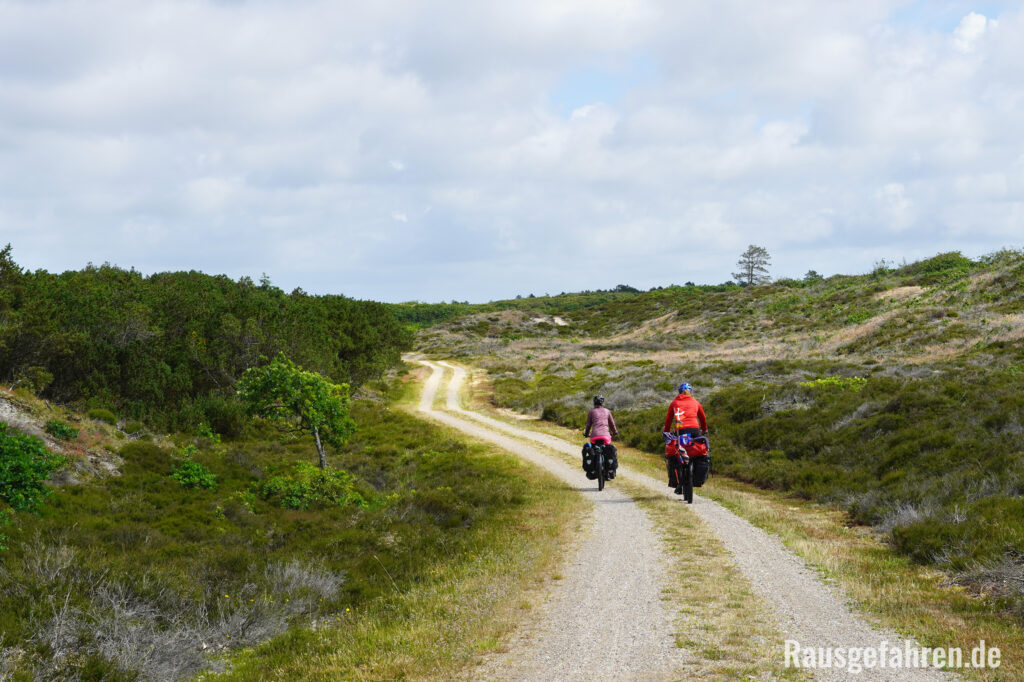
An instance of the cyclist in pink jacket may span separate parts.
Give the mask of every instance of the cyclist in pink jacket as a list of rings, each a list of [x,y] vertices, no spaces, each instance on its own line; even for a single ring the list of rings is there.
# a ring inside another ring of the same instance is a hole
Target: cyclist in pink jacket
[[[589,437],[592,444],[601,443],[606,445],[611,443],[612,437],[618,434],[616,426],[611,411],[604,406],[605,398],[598,394],[593,400],[594,407],[589,411],[584,432],[584,437]]]
[[[585,446],[585,448],[599,444],[603,446],[607,463],[608,479],[614,478],[617,468],[617,450],[611,443],[612,437],[619,435],[611,411],[604,406],[605,398],[598,394],[593,400],[594,407],[589,411],[584,432],[584,436],[589,438],[590,445]],[[584,457],[585,469],[587,456],[585,451]]]

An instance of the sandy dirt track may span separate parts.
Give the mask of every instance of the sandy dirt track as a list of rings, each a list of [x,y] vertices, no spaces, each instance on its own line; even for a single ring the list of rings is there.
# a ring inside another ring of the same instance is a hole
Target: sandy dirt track
[[[592,647],[580,645],[574,637],[564,638],[564,629],[583,623],[585,631],[609,630],[632,632],[631,620],[638,613],[637,623],[647,623],[656,616],[659,633],[670,634],[670,614],[648,602],[660,602],[656,586],[649,593],[630,576],[631,567],[643,566],[642,575],[657,577],[664,568],[664,557],[643,512],[613,485],[601,493],[589,492],[581,470],[567,465],[562,458],[542,453],[526,445],[529,441],[578,459],[579,444],[517,427],[461,407],[458,393],[467,375],[463,368],[446,363],[422,362],[433,370],[422,396],[420,411],[472,435],[495,443],[547,469],[595,500],[594,534],[571,562],[573,566],[558,594],[552,596],[553,607],[534,631],[510,644],[511,657],[496,668],[491,661],[482,671],[485,676],[500,679],[686,679],[700,675],[684,652],[674,648],[673,656],[663,648],[672,644],[670,636],[629,638],[612,669],[604,662],[583,660]],[[798,641],[801,647],[848,649],[852,647],[903,647],[906,638],[894,632],[872,627],[779,540],[712,501],[695,495],[692,511],[711,525],[755,591],[769,607],[784,638]],[[815,670],[816,680],[952,680],[958,676],[925,669],[878,667],[853,675],[843,669]],[[628,556],[616,570],[619,578],[606,586],[584,579],[589,561],[611,560],[620,553]],[[664,482],[620,465],[619,474],[655,492],[678,500]],[[441,380],[441,365],[452,372],[446,394],[447,413],[431,408]],[[620,583],[629,584],[629,589],[594,599],[596,592],[615,588]]]
[[[514,438],[477,423],[431,408],[442,375],[441,368],[433,363],[424,363],[433,370],[421,398],[420,409],[435,419],[483,440],[490,441],[549,471],[594,503],[580,542],[562,571],[562,578],[540,608],[534,622],[521,629],[507,646],[508,654],[493,654],[474,674],[479,679],[528,680],[570,680],[675,679],[690,657],[674,644],[672,615],[661,597],[667,559],[650,521],[629,496],[609,485],[599,494],[595,483],[587,480],[581,471]]]

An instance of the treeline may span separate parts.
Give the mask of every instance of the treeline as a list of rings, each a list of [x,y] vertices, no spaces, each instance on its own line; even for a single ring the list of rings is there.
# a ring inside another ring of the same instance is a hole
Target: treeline
[[[29,387],[48,399],[116,410],[122,415],[144,420],[163,428],[187,428],[204,422],[226,434],[241,424],[241,410],[234,399],[234,383],[245,369],[282,350],[299,365],[357,387],[399,361],[401,352],[411,346],[412,336],[384,304],[354,300],[341,296],[312,296],[298,289],[287,295],[264,278],[258,285],[248,278],[234,280],[193,271],[146,275],[106,264],[58,274],[25,271],[13,261],[10,244],[0,252],[0,380]]]

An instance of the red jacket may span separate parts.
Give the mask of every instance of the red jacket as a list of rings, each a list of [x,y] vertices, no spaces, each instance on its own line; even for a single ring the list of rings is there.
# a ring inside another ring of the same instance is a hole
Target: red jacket
[[[700,403],[690,395],[680,393],[673,401],[669,407],[664,426],[663,431],[667,432],[674,428],[699,428],[703,430],[707,430],[706,416]]]

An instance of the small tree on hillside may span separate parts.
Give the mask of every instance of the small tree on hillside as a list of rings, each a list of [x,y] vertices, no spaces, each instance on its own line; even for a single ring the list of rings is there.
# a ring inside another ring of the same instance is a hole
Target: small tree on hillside
[[[733,277],[743,286],[755,285],[765,283],[769,280],[768,267],[772,261],[770,255],[766,248],[760,246],[750,245],[740,257],[737,263],[740,272],[733,273]]]
[[[334,384],[318,373],[306,371],[289,360],[282,352],[267,365],[247,369],[237,384],[238,394],[249,414],[266,418],[283,430],[309,433],[314,437],[321,470],[326,468],[325,442],[336,447],[343,445],[355,430],[355,423],[349,416],[349,386],[345,384]]]

